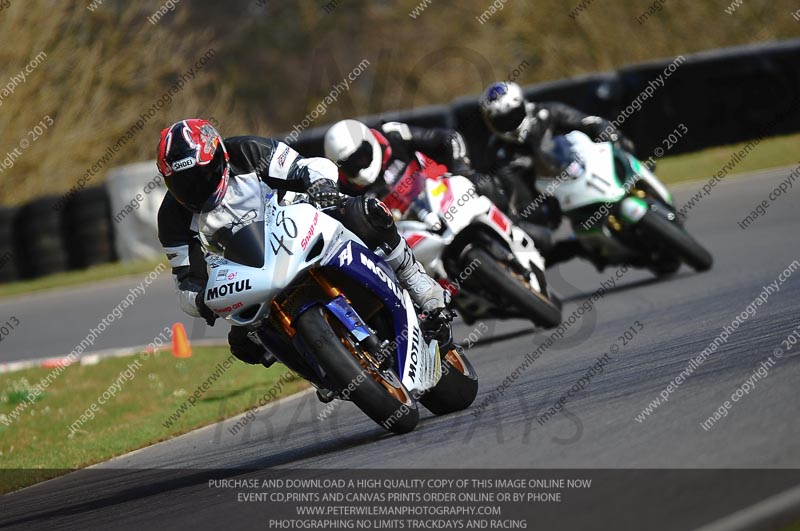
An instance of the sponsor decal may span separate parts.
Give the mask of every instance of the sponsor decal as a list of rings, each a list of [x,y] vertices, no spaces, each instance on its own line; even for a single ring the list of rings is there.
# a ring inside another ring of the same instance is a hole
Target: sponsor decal
[[[508,219],[500,210],[493,206],[490,211],[489,216],[491,220],[503,233],[507,233],[510,227],[510,223]]]
[[[414,379],[416,375],[417,365],[419,358],[419,345],[421,340],[420,335],[419,328],[414,326],[414,332],[411,344],[411,351],[409,361],[409,369],[408,374],[410,378]]]
[[[233,311],[242,307],[243,307],[243,303],[242,302],[238,302],[234,304],[233,305],[222,308],[212,308],[213,311],[217,313],[229,313]]]
[[[286,147],[279,157],[278,162],[280,167],[283,167],[287,158],[287,157],[290,152],[290,148]]]
[[[171,166],[173,171],[180,171],[184,169],[192,167],[196,165],[196,160],[192,157],[188,157],[175,162]]]
[[[440,205],[441,210],[445,212],[449,210],[452,205],[454,201],[454,196],[449,184],[449,180],[443,179],[441,184],[445,185],[446,190],[443,190],[441,194]]]
[[[218,281],[222,281],[226,278],[228,271],[227,269],[222,269],[217,272],[216,279]]]
[[[200,136],[203,154],[209,155],[214,153],[217,147],[219,139],[217,137],[215,129],[209,124],[203,124],[200,129]]]
[[[210,268],[215,269],[230,263],[224,258],[218,255],[211,254],[206,256],[206,261]]]
[[[405,302],[401,291],[389,277],[384,272],[381,268],[376,266],[368,257],[361,253],[361,264],[365,266],[385,284],[387,285],[389,289],[393,292],[400,301],[402,306],[405,307]]]
[[[319,217],[319,212],[316,212],[309,230],[305,237],[301,241],[301,249],[305,250],[309,243],[311,238],[315,232],[315,230]]]
[[[213,287],[207,290],[206,300],[212,300],[229,295],[234,293],[238,293],[252,289],[250,279],[246,279],[240,281],[232,282]]]
[[[237,275],[237,273],[236,272],[232,272],[227,275],[227,279],[230,281],[234,280]]]
[[[346,247],[339,255],[340,268],[345,266],[345,264],[349,266],[352,262],[353,258],[352,257],[352,252],[351,243],[353,242],[348,242]]]
[[[391,212],[387,206],[381,201],[378,201],[377,204],[380,208],[382,208],[385,213],[390,217],[394,217],[393,216]]]

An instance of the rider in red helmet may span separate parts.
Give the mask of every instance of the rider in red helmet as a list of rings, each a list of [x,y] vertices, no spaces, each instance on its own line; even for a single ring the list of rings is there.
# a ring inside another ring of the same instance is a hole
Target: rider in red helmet
[[[208,275],[197,230],[206,242],[219,242],[243,226],[242,219],[253,222],[264,218],[254,207],[260,206],[262,196],[276,189],[282,201],[287,192],[307,193],[310,203],[336,217],[372,249],[381,248],[403,287],[432,323],[445,327],[451,315],[446,309],[450,295],[428,276],[398,232],[392,216],[383,204],[375,198],[361,197],[342,198],[337,189],[337,167],[325,158],[304,158],[286,144],[278,140],[254,136],[231,137],[223,139],[211,123],[201,119],[185,119],[162,130],[157,152],[157,165],[168,189],[158,214],[159,238],[171,264],[182,308],[191,315],[203,318],[212,326],[217,316],[205,305],[203,294]],[[271,365],[275,359],[249,339],[245,327],[232,327],[228,337],[232,353],[246,363]]]

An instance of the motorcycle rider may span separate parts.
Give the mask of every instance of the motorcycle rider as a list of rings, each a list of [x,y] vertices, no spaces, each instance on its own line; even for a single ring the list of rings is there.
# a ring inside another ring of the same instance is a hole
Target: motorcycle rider
[[[348,119],[337,122],[329,128],[324,137],[324,149],[326,157],[335,162],[339,169],[340,190],[350,194],[368,193],[377,197],[385,197],[392,187],[403,174],[408,164],[413,160],[415,152],[420,152],[442,164],[453,174],[465,176],[471,180],[479,192],[504,207],[508,200],[491,176],[479,174],[471,168],[466,145],[460,133],[453,129],[416,127],[400,122],[385,122],[376,130],[356,120]]]
[[[375,198],[361,196],[344,198],[337,191],[337,169],[331,161],[321,158],[304,158],[286,144],[278,140],[255,136],[222,137],[208,121],[201,119],[184,119],[166,128],[161,133],[157,153],[157,165],[168,189],[158,213],[158,236],[171,265],[181,308],[190,315],[204,318],[212,327],[217,317],[204,301],[204,291],[208,276],[200,239],[220,248],[244,223],[263,219],[260,202],[266,194],[277,191],[281,200],[287,199],[287,192],[306,193],[310,203],[336,218],[374,250],[381,249],[403,288],[407,290],[429,325],[449,329],[450,312],[445,309],[451,297],[424,270],[402,238],[388,209]],[[271,365],[275,359],[249,338],[245,328],[233,326],[227,337],[232,354],[246,363]]]
[[[485,122],[493,134],[489,140],[487,158],[490,170],[508,190],[519,192],[518,183],[527,183],[528,201],[512,198],[512,213],[532,223],[554,230],[561,224],[561,211],[557,200],[551,196],[545,196],[534,188],[535,175],[557,176],[562,170],[551,161],[549,155],[554,145],[554,137],[577,130],[583,132],[596,142],[613,142],[626,151],[634,152],[634,144],[610,123],[601,117],[588,115],[565,104],[556,102],[537,103],[527,101],[520,86],[512,82],[497,82],[486,88],[479,101],[480,109]],[[587,255],[574,237],[551,244],[543,242],[541,234],[535,240],[543,249],[548,266],[579,256],[583,256],[593,262],[599,271],[606,265],[595,257]],[[533,209],[526,208],[525,204],[537,206]]]

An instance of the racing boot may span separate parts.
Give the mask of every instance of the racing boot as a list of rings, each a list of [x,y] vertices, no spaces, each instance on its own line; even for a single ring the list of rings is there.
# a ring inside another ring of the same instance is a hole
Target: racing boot
[[[445,309],[450,300],[450,293],[445,290],[425,272],[424,267],[415,258],[405,239],[401,239],[399,244],[386,256],[386,260],[395,272],[401,287],[408,291],[411,298],[417,307],[422,310],[423,315],[434,315]]]

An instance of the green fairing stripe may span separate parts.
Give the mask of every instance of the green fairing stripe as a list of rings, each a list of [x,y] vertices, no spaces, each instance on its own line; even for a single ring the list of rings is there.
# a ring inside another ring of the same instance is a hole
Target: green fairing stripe
[[[635,173],[639,175],[643,173],[642,170],[643,166],[641,162],[637,159],[631,156],[632,163],[632,167]],[[668,203],[672,204],[673,200],[671,194],[667,189],[665,199]]]

